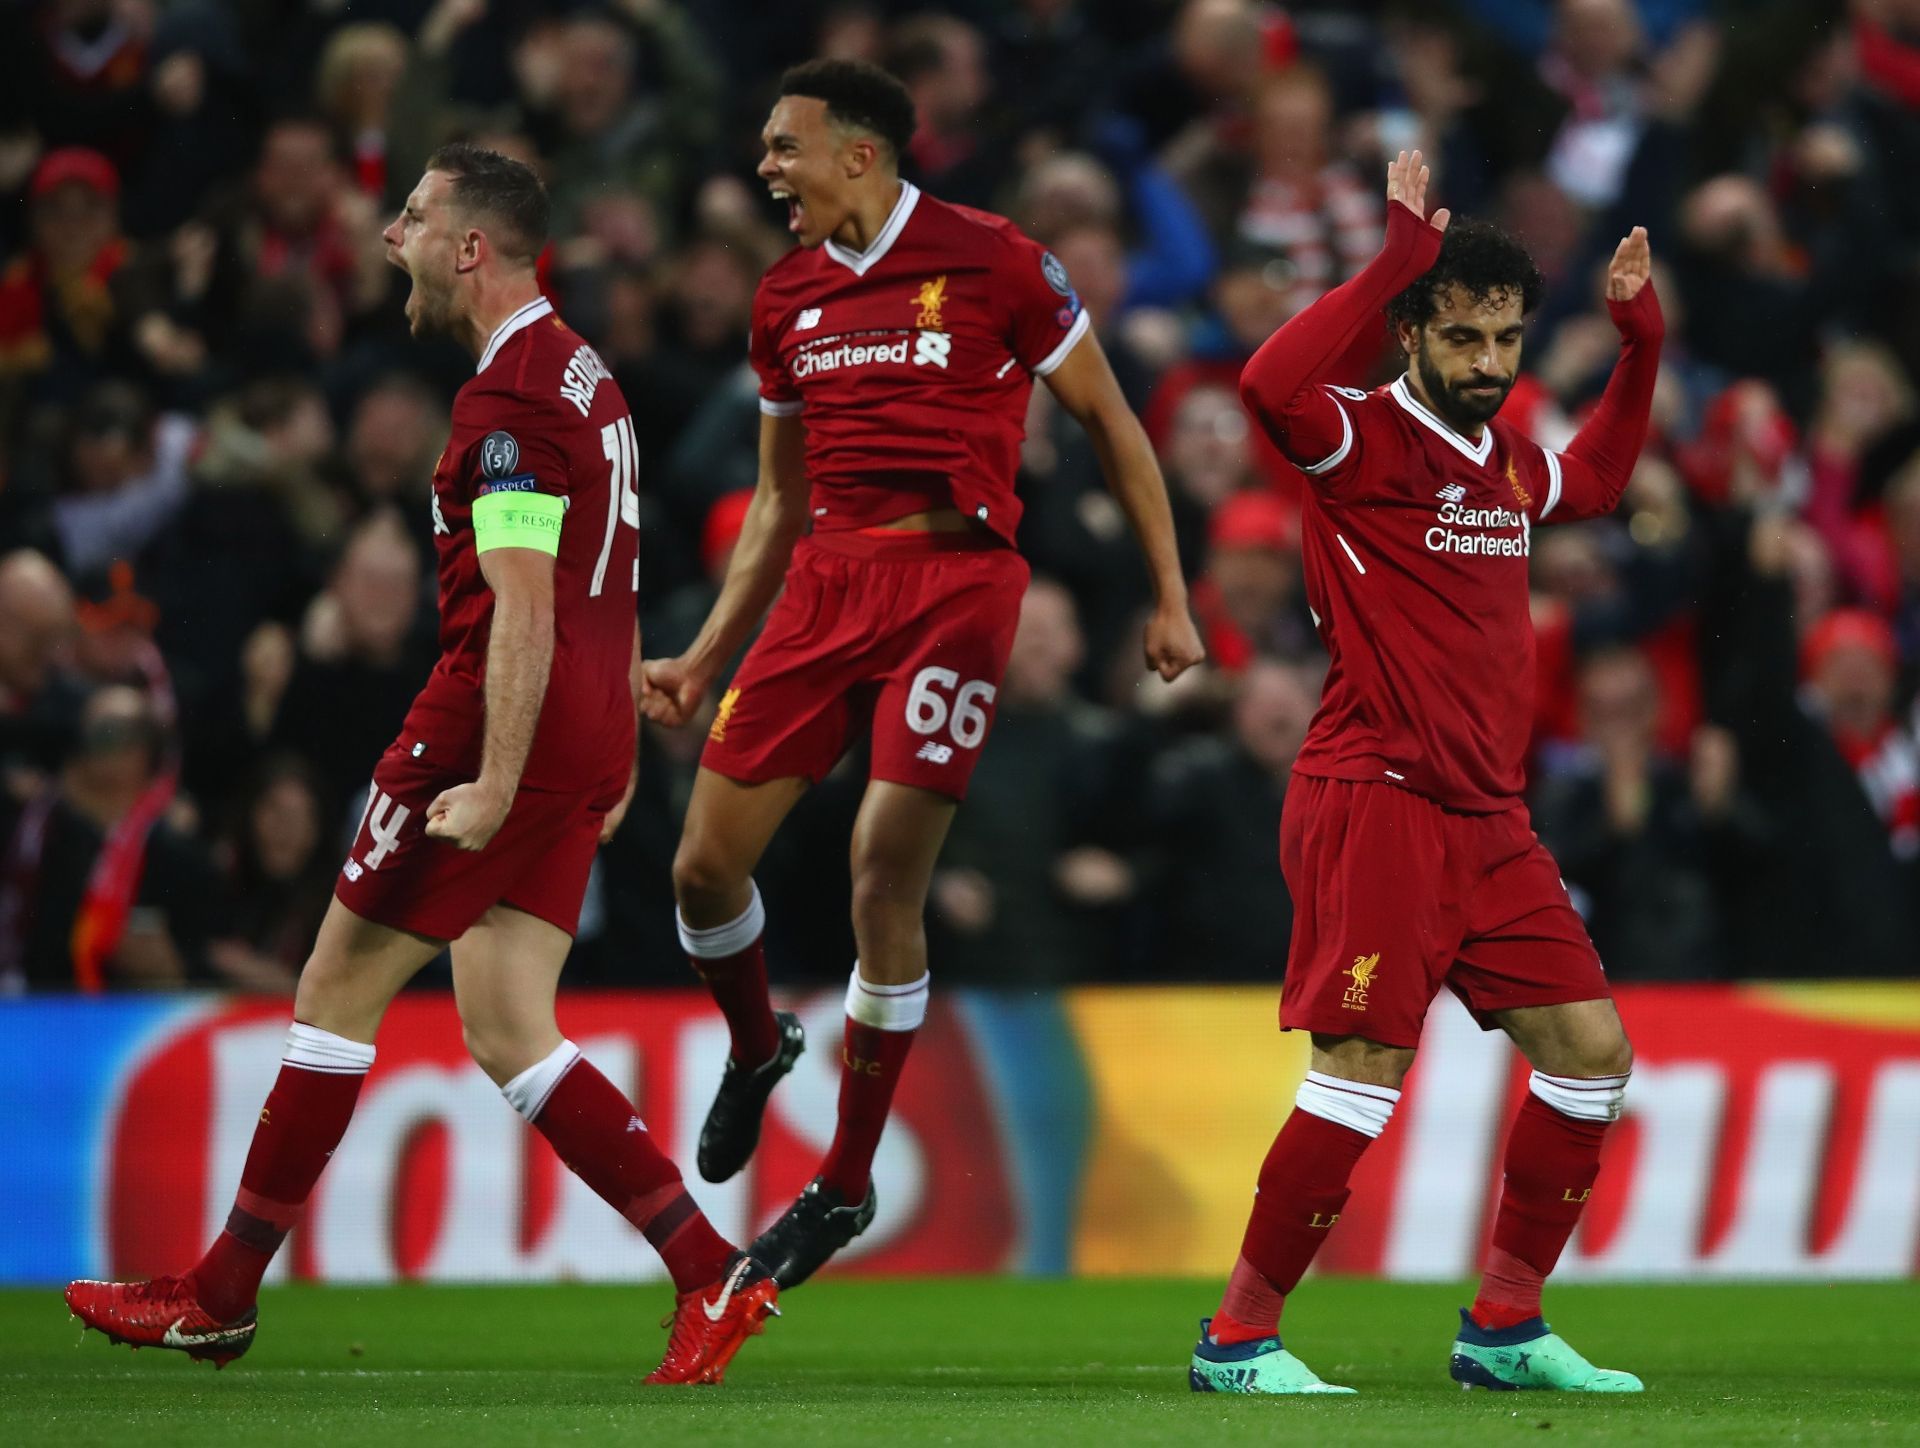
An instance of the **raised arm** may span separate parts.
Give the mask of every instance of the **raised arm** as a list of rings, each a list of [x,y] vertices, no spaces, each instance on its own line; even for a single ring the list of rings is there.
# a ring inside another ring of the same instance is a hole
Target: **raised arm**
[[[808,491],[804,465],[805,431],[801,416],[762,414],[758,482],[718,599],[694,643],[679,658],[647,660],[642,668],[639,706],[648,719],[671,728],[687,723],[715,677],[742,646],[778,592],[795,545],[806,524]]]
[[[1615,508],[1630,479],[1645,441],[1664,331],[1664,320],[1651,278],[1650,248],[1645,227],[1636,227],[1619,244],[1609,269],[1606,305],[1622,340],[1622,351],[1597,407],[1558,460],[1560,488],[1543,506],[1540,521],[1570,521],[1604,515]]]
[[[1418,151],[1400,154],[1388,168],[1388,213],[1386,239],[1380,254],[1362,271],[1293,317],[1265,342],[1243,370],[1240,386],[1242,400],[1290,460],[1308,469],[1340,450],[1349,427],[1340,408],[1318,383],[1351,346],[1362,327],[1377,325],[1386,303],[1434,264],[1450,213],[1443,208],[1426,217],[1425,206],[1429,172]]]

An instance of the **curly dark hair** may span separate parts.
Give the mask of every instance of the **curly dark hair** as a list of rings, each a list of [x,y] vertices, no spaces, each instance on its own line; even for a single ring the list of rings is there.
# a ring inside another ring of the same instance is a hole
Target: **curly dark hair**
[[[1502,228],[1485,221],[1455,219],[1444,234],[1439,255],[1433,266],[1390,301],[1385,312],[1389,323],[1422,326],[1436,313],[1441,297],[1455,287],[1478,305],[1519,294],[1523,316],[1537,308],[1545,289],[1544,278],[1525,248]]]
[[[904,154],[917,126],[914,104],[900,79],[872,63],[842,59],[817,59],[790,68],[782,75],[777,93],[779,97],[798,96],[822,100],[832,121],[870,131],[887,145],[896,161]]]

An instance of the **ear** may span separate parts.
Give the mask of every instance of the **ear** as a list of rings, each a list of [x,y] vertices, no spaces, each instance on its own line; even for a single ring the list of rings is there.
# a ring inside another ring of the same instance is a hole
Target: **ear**
[[[488,242],[483,232],[469,228],[461,239],[456,256],[455,270],[458,275],[476,270],[482,263],[488,252]]]
[[[1395,324],[1396,339],[1404,354],[1411,359],[1418,351],[1420,327],[1414,323],[1402,320]]]
[[[878,164],[880,156],[880,147],[870,138],[858,135],[847,143],[844,154],[844,164],[847,177],[851,180],[864,176]]]

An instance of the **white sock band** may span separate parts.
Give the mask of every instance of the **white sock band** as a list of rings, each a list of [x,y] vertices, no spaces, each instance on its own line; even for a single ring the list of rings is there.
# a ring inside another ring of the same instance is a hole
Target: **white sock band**
[[[1342,1079],[1322,1073],[1310,1071],[1297,1092],[1294,1106],[1303,1111],[1371,1138],[1378,1138],[1386,1126],[1401,1095],[1400,1090]]]
[[[862,980],[857,963],[850,980],[846,1003],[846,1013],[852,1020],[883,1031],[902,1032],[917,1030],[925,1021],[930,991],[930,973],[906,984],[884,985]]]
[[[736,954],[750,946],[764,931],[765,909],[756,883],[750,882],[752,897],[747,909],[734,920],[721,925],[705,929],[694,929],[687,924],[682,914],[676,908],[676,922],[680,941],[685,952],[696,960],[720,959]]]
[[[353,1041],[310,1025],[295,1021],[290,1026],[283,1063],[304,1069],[331,1074],[366,1074],[375,1060],[375,1047],[371,1044]]]
[[[501,1087],[502,1094],[518,1113],[530,1123],[535,1121],[552,1093],[566,1073],[581,1057],[581,1051],[572,1041],[563,1039],[560,1045],[544,1059],[517,1075]]]
[[[1588,1078],[1551,1076],[1534,1070],[1529,1081],[1529,1092],[1555,1111],[1574,1119],[1598,1122],[1612,1122],[1621,1115],[1628,1074]]]

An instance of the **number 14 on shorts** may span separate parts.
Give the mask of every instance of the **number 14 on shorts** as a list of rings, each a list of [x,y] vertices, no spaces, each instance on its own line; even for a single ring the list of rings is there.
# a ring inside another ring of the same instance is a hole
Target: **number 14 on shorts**
[[[987,733],[988,721],[984,706],[993,704],[997,691],[994,685],[978,679],[962,684],[956,671],[932,665],[921,670],[914,679],[904,708],[907,726],[921,736],[934,736],[946,729],[954,747],[977,749]],[[937,764],[945,764],[952,758],[952,747],[929,739],[915,757]]]

